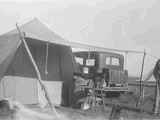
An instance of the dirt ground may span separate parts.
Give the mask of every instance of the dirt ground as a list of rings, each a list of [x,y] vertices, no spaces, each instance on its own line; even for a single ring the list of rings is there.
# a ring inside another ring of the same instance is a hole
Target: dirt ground
[[[62,118],[64,120],[118,120],[116,119],[121,120],[148,120],[155,119],[153,120],[160,119],[160,116],[156,116],[151,114],[146,113],[142,113],[133,111],[129,111],[124,109],[123,111],[122,109],[118,118],[112,118],[110,117],[112,109],[111,107],[107,106],[105,108],[101,106],[101,107],[93,109],[94,110],[89,110],[85,111],[77,109],[67,108],[61,107],[57,107],[56,110],[60,116],[60,120]],[[34,110],[45,113],[52,115],[52,113],[50,109],[48,108],[41,110],[43,109],[37,108],[31,108]]]
[[[145,97],[143,102],[141,106],[140,106],[144,112],[140,112],[140,111],[126,109],[122,108],[123,109],[118,110],[118,112],[113,114],[112,118],[111,115],[112,111],[113,112],[112,106],[108,105],[96,107],[91,110],[84,111],[84,110],[70,108],[60,107],[56,107],[56,110],[62,119],[67,120],[148,120],[155,119],[153,120],[160,119],[160,116],[151,114],[152,113],[154,100],[152,95],[148,95],[150,96]],[[120,98],[112,99],[105,99],[105,103],[113,101],[112,102],[117,104],[122,103],[123,103],[131,108],[136,106],[136,105],[138,98],[136,94],[127,94],[125,95],[118,97]],[[34,110],[52,115],[53,114],[49,108],[42,109],[34,107],[29,107],[33,110]]]
[[[96,111],[96,109],[92,111],[92,110],[85,111],[77,109],[68,108],[62,107],[56,107],[56,111],[57,111],[60,117],[60,119],[63,118],[61,119],[70,120],[107,120],[110,112],[111,111],[110,109],[104,111],[99,109],[99,110],[97,109]],[[52,111],[48,108],[43,109],[37,108],[32,108],[32,110],[35,110],[41,112],[46,113],[50,115],[52,115]]]

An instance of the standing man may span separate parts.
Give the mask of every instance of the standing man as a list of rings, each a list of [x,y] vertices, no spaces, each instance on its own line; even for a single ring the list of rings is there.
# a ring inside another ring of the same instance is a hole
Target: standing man
[[[159,105],[160,95],[160,91],[159,93],[160,89],[160,59],[159,59],[156,64],[153,71],[154,78],[156,79],[156,83],[155,96],[154,110],[155,115],[156,114],[158,114],[159,110]]]

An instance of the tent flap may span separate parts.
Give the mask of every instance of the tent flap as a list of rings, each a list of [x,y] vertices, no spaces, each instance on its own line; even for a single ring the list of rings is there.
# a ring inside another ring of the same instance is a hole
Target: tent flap
[[[2,78],[6,71],[7,71],[8,67],[13,59],[18,48],[20,44],[19,36],[15,34],[16,35],[12,35],[2,36],[0,38],[0,69],[1,67],[0,74],[0,78]]]

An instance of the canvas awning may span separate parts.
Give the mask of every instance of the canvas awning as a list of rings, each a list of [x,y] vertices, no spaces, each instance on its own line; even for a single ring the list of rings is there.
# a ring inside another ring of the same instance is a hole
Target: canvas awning
[[[82,43],[68,41],[64,39],[54,32],[49,29],[49,28],[36,18],[22,25],[20,25],[20,28],[22,32],[25,32],[25,36],[29,38],[33,38],[38,40],[52,43],[57,44],[68,46],[80,48],[84,49],[88,49],[94,51],[102,51],[106,52],[107,51],[124,52],[129,52],[134,53],[141,54],[145,53],[143,51],[129,50],[125,50],[124,48],[124,50],[109,48],[99,47],[94,45],[90,45]],[[17,29],[15,29],[11,31],[5,34],[13,34],[18,33]]]

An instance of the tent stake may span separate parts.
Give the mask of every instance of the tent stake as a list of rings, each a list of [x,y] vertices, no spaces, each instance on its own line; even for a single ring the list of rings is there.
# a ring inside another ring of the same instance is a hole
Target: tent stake
[[[16,26],[16,27],[18,31],[20,38],[20,39],[24,45],[24,46],[26,50],[33,65],[35,69],[38,79],[37,79],[41,87],[45,94],[45,96],[51,109],[59,119],[59,116],[56,110],[54,110],[56,109],[52,107],[52,104],[47,91],[44,84],[42,83],[42,79],[40,73],[40,72],[36,63],[32,55],[26,42],[24,36],[24,34],[22,34],[18,25],[17,23]]]

